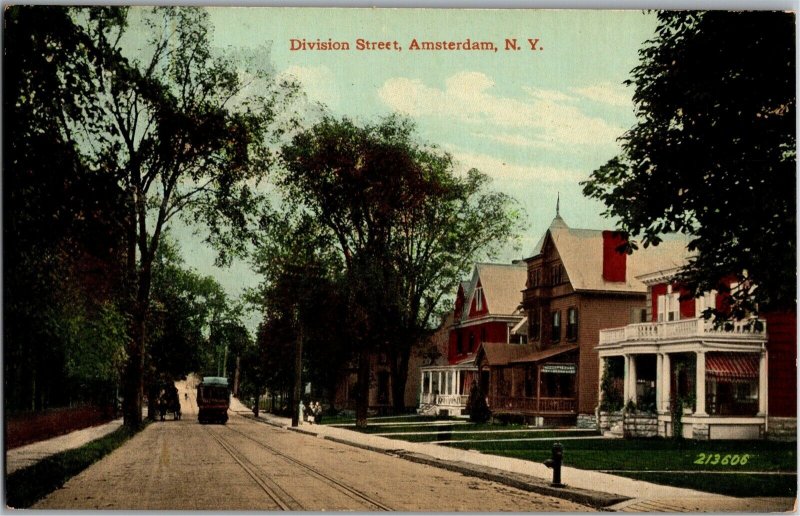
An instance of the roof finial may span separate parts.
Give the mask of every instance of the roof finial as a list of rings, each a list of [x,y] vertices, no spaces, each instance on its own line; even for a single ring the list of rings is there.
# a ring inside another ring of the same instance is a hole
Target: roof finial
[[[557,193],[557,194],[556,217],[560,216],[560,211],[559,207],[560,203],[560,192]]]

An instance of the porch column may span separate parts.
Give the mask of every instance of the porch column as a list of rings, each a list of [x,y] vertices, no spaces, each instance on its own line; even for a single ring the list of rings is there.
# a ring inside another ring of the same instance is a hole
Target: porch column
[[[421,406],[423,402],[424,393],[425,385],[424,379],[425,377],[425,372],[421,370],[420,375],[420,382],[419,397],[419,401],[418,405]]]
[[[631,356],[625,353],[624,358],[624,367],[623,390],[623,406],[627,404],[627,402],[630,398],[630,370]]]
[[[600,410],[599,408],[603,400],[603,395],[602,382],[604,374],[607,364],[607,359],[601,356],[599,359],[599,364],[598,371],[599,369],[598,384],[598,411]]]
[[[663,392],[662,380],[663,370],[663,354],[657,352],[656,359],[656,378],[655,382],[656,398],[656,412],[660,412],[663,404],[663,398],[662,400]]]
[[[698,351],[696,354],[696,377],[695,381],[696,385],[696,407],[695,416],[707,416],[706,407],[706,372],[705,351]]]
[[[541,366],[537,362],[536,367],[536,407],[537,413],[540,409],[541,379]]]
[[[669,412],[669,406],[671,394],[671,371],[670,358],[668,353],[664,353],[662,361],[662,404],[659,408],[662,412]]]
[[[457,371],[453,370],[451,374],[451,387],[450,394],[452,395],[456,394],[457,383],[456,380],[457,375]]]
[[[435,389],[439,392],[436,394],[442,394],[443,392],[443,372],[440,370],[438,374],[438,378],[437,389]]]
[[[629,373],[630,379],[630,383],[629,390],[630,398],[628,398],[633,400],[634,404],[638,404],[637,389],[637,376],[636,359],[636,355],[630,355]]]
[[[766,416],[768,412],[768,359],[766,350],[762,350],[760,355],[759,370],[758,404],[758,416]]]

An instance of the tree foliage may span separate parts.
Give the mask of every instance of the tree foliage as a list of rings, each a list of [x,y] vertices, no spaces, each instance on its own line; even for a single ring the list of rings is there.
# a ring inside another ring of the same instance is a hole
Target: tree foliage
[[[125,192],[123,232],[126,238],[129,305],[132,321],[125,386],[125,423],[137,427],[141,417],[141,397],[146,349],[146,323],[150,309],[152,269],[165,226],[177,215],[206,222],[213,236],[219,237],[225,224],[237,234],[251,221],[259,197],[252,188],[269,167],[268,139],[279,97],[273,89],[269,70],[250,70],[242,74],[227,60],[211,52],[208,14],[204,9],[177,7],[142,9],[84,9],[75,11],[75,17],[90,40],[91,79],[99,91],[93,106],[93,115],[88,122],[66,118],[65,130],[78,137],[78,146],[91,167],[113,177]],[[231,246],[240,240],[226,239]]]
[[[340,257],[334,252],[331,237],[318,222],[311,217],[287,207],[286,211],[266,228],[256,246],[252,260],[253,268],[264,278],[261,284],[249,292],[249,301],[263,311],[263,320],[257,341],[269,363],[264,366],[268,373],[263,384],[273,392],[290,392],[294,377],[294,354],[301,336],[303,351],[303,383],[311,382],[313,386],[328,393],[331,403],[335,392],[336,382],[352,357],[352,350],[348,348],[351,334],[347,300],[348,286],[344,281]]]
[[[607,215],[620,218],[620,229],[640,238],[643,246],[657,245],[665,232],[682,232],[693,236],[689,249],[698,251],[683,270],[682,279],[694,295],[711,289],[728,290],[719,280],[733,276],[756,290],[744,288],[732,293],[733,316],[742,316],[747,310],[784,308],[796,305],[796,180],[795,15],[781,12],[659,11],[657,35],[640,49],[640,62],[627,83],[635,86],[634,100],[639,121],[621,137],[622,153],[593,172],[589,180],[583,183],[585,195],[605,202]]]
[[[121,286],[123,239],[117,230],[122,214],[122,191],[114,179],[87,167],[70,133],[63,130],[65,117],[82,123],[91,117],[90,111],[96,89],[87,60],[74,59],[86,49],[87,37],[73,22],[67,9],[12,6],[5,10],[4,56],[3,137],[4,340],[5,406],[9,410],[36,409],[81,401],[107,401],[114,392],[113,369],[118,323],[116,301]],[[92,335],[103,335],[102,350],[91,350]],[[102,363],[101,357],[109,358],[109,363]]]
[[[373,124],[359,125],[350,120],[325,117],[319,123],[295,136],[290,144],[284,146],[281,153],[284,171],[278,181],[292,203],[319,222],[330,235],[344,265],[352,346],[359,356],[358,422],[365,423],[368,388],[369,353],[380,351],[388,353],[392,370],[393,399],[396,408],[402,409],[410,349],[429,335],[435,314],[444,311],[445,296],[451,292],[459,277],[480,253],[490,253],[493,244],[507,241],[515,229],[518,216],[509,197],[487,190],[488,177],[473,169],[464,177],[455,173],[455,164],[449,154],[415,140],[413,123],[398,117],[390,117]]]

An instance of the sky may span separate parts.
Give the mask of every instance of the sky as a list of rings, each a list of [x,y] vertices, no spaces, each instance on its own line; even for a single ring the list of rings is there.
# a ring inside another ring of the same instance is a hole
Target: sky
[[[555,215],[556,199],[560,197],[560,214],[570,226],[596,229],[613,228],[614,221],[602,218],[603,204],[583,197],[579,183],[620,151],[617,138],[635,123],[631,88],[622,85],[638,62],[638,49],[654,34],[656,16],[636,10],[519,10],[246,8],[208,8],[214,28],[213,45],[221,49],[259,55],[281,77],[291,78],[301,84],[309,101],[322,103],[330,113],[368,123],[395,112],[410,117],[416,124],[419,139],[453,154],[461,172],[474,167],[492,177],[491,188],[511,195],[525,212],[519,250],[506,246],[498,250],[497,262],[527,257]],[[177,228],[187,264],[216,277],[232,297],[260,280],[241,262],[226,270],[213,267],[214,254],[185,228]],[[497,50],[414,50],[414,41],[422,48],[425,42],[464,42],[468,39]],[[350,50],[310,50],[317,42],[348,44]],[[358,50],[358,39],[381,45],[388,49]],[[292,50],[292,39],[296,48],[305,39],[305,49]]]

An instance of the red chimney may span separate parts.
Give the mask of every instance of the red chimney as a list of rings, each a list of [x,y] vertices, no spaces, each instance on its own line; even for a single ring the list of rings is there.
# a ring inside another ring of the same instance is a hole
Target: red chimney
[[[615,231],[603,231],[603,280],[611,282],[622,282],[626,281],[626,262],[627,254],[623,251],[618,250],[621,246],[627,243],[627,236],[623,233]]]

